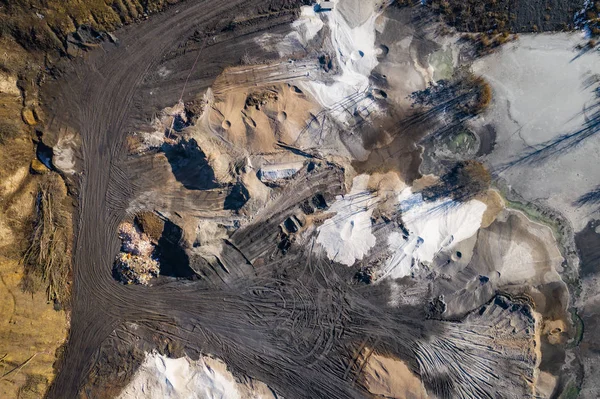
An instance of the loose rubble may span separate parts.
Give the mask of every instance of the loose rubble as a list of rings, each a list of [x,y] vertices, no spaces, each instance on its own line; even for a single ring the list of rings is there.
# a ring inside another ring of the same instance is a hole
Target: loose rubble
[[[125,284],[134,284],[149,285],[151,279],[157,277],[160,271],[159,262],[153,258],[153,253],[155,248],[150,239],[146,234],[141,232],[134,224],[126,222],[121,224],[119,228],[119,236],[122,241],[121,251],[117,256],[113,270],[118,280]]]

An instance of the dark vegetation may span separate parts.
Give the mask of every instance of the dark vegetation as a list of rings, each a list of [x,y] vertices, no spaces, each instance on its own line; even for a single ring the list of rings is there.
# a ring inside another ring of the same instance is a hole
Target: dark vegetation
[[[65,54],[72,39],[78,40],[76,33],[80,27],[84,27],[91,32],[100,33],[114,30],[122,25],[144,19],[151,13],[159,11],[170,4],[175,4],[179,0],[0,0],[0,23],[2,35],[11,34],[26,50],[56,51]]]
[[[462,119],[477,115],[486,110],[490,104],[492,99],[492,91],[490,85],[482,78],[465,69],[460,69],[455,74],[451,80],[440,80],[435,86],[431,85],[427,88],[421,91],[415,92],[411,96],[414,105],[430,107],[434,109],[441,107],[452,114],[458,119]]]
[[[582,1],[576,0],[491,0],[487,1],[475,0],[428,0],[429,7],[440,14],[446,22],[462,32],[483,32],[494,35],[505,33],[509,33],[570,30],[574,28],[575,14],[582,8]]]
[[[517,33],[555,31],[569,31],[578,27],[586,21],[593,21],[588,24],[591,30],[600,32],[600,19],[598,15],[600,7],[591,2],[590,6],[587,11],[582,13],[583,1],[579,0],[476,0],[428,0],[423,3],[450,26],[463,33],[462,39],[471,43],[474,48],[474,56],[480,56],[485,55],[504,44],[518,39]],[[411,6],[420,7],[422,2],[418,0],[398,0],[393,4],[399,7]],[[452,33],[452,29],[442,28],[440,34]]]
[[[429,122],[435,122],[437,127],[433,128],[428,138],[432,139],[464,130],[466,121],[484,112],[489,106],[492,100],[492,90],[490,85],[481,77],[475,75],[467,69],[461,68],[455,72],[454,76],[449,80],[441,80],[425,89],[412,94],[411,98],[414,107],[421,107],[422,109],[409,119],[407,123],[416,125]]]
[[[600,2],[596,1],[590,1],[587,8],[579,15],[578,22],[581,26],[586,26],[589,30],[590,35],[594,38],[600,37]],[[590,47],[595,47],[596,43],[595,38],[589,41]]]
[[[499,33],[493,31],[490,33],[480,33],[476,34],[464,33],[461,39],[470,43],[473,47],[474,51],[477,56],[482,56],[490,53],[499,47],[509,42],[514,41],[519,38],[517,34],[510,34],[506,31]]]
[[[4,144],[8,141],[17,138],[21,134],[21,130],[16,124],[11,121],[0,121],[0,144]]]
[[[471,160],[469,161],[459,162],[446,174],[442,178],[439,183],[424,189],[422,193],[423,199],[427,201],[434,201],[443,198],[450,198],[456,201],[467,201],[471,199],[476,195],[488,189],[491,183],[491,176],[482,163]]]

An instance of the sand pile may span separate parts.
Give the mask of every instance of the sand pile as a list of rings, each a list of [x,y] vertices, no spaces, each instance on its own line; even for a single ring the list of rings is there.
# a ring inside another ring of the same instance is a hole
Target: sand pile
[[[271,153],[280,149],[275,145],[279,142],[290,144],[295,143],[306,127],[307,122],[321,109],[313,103],[295,86],[287,84],[268,85],[268,84],[257,87],[228,91],[217,96],[207,95],[208,107],[198,126],[215,137],[220,139],[222,144],[249,153]]]
[[[328,211],[336,214],[325,222],[318,229],[317,242],[323,246],[329,259],[350,266],[358,260],[362,259],[375,244],[376,239],[371,230],[371,216],[378,198],[368,190],[369,175],[361,175],[354,178],[351,191],[346,196],[338,196]]]
[[[409,235],[394,231],[388,238],[389,249],[393,254],[384,267],[381,277],[390,276],[394,278],[399,278],[409,275],[418,262],[432,262],[436,254],[443,250],[449,250],[460,242],[474,235],[480,227],[483,215],[487,207],[482,201],[472,200],[463,203],[446,198],[426,203],[420,193],[413,194],[412,188],[408,188],[401,193],[399,200],[399,206],[402,213],[402,219]]]
[[[368,96],[370,87],[369,78],[371,72],[378,64],[377,58],[380,53],[375,44],[376,29],[382,30],[383,26],[378,25],[378,18],[381,12],[376,6],[376,2],[371,1],[361,5],[357,2],[351,1],[336,1],[334,9],[330,12],[322,13],[321,18],[325,19],[330,32],[330,40],[335,52],[336,60],[342,72],[335,76],[332,83],[317,81],[300,82],[300,87],[311,94],[321,106],[333,111],[331,115],[341,122],[348,122],[355,113],[367,114],[377,109],[375,102]],[[300,30],[304,25],[294,26]]]
[[[154,352],[147,355],[144,362],[136,373],[131,382],[117,399],[137,399],[143,397],[147,399],[275,399],[274,393],[262,382],[250,380],[245,383],[237,382],[223,361],[205,356],[196,361],[190,359],[186,357],[176,359],[172,359]]]
[[[372,354],[368,359],[364,367],[363,371],[367,389],[377,398],[396,398],[419,399],[426,399],[428,396],[422,382],[408,367],[404,362],[398,359],[377,354]]]

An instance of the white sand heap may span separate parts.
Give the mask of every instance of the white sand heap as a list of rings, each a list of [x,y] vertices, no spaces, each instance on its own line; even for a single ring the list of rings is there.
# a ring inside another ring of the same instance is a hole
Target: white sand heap
[[[168,358],[157,353],[152,353],[147,355],[145,360],[136,373],[128,386],[123,391],[117,399],[137,399],[141,398],[150,399],[275,399],[268,387],[263,383],[251,380],[245,384],[236,381],[222,361],[204,356],[197,361],[193,361],[186,357],[175,359]]]
[[[325,221],[318,229],[317,242],[323,246],[329,259],[350,266],[354,264],[356,260],[362,259],[375,244],[376,239],[371,230],[371,216],[375,205],[379,200],[374,194],[367,190],[370,175],[359,175],[353,179],[353,184],[350,193],[344,196],[338,196],[330,208],[330,212],[336,212],[335,216]]]
[[[376,26],[379,30],[376,21],[382,10],[380,2],[373,1],[361,2],[350,0],[337,0],[332,11],[315,15],[312,7],[308,6],[302,8],[301,18],[292,26],[299,32],[296,36],[300,42],[306,42],[316,35],[323,25],[315,22],[315,18],[321,18],[325,20],[331,32],[331,42],[335,50],[335,55],[337,63],[341,69],[341,73],[334,77],[334,82],[327,84],[316,80],[312,80],[300,83],[302,89],[309,93],[324,107],[330,109],[332,115],[341,122],[347,122],[355,112],[362,114],[367,114],[377,109],[373,100],[367,96],[370,88],[369,79],[370,73],[378,64],[377,57],[379,53],[375,45]]]
[[[443,250],[448,250],[460,242],[472,236],[478,231],[481,225],[483,215],[487,207],[483,202],[476,200],[461,202],[445,199],[425,203],[420,193],[413,194],[411,188],[406,188],[399,196],[400,208],[402,212],[402,219],[409,234],[408,238],[397,232],[391,234],[388,238],[389,249],[393,254],[386,264],[382,277],[389,276],[399,278],[410,275],[414,261],[432,262],[436,254]]]
[[[291,24],[295,31],[296,32],[291,32],[285,39],[290,39],[294,38],[304,45],[307,45],[309,41],[313,39],[320,31],[323,28],[324,24],[319,14],[315,12],[314,7],[308,6],[301,7],[301,13],[299,18]]]

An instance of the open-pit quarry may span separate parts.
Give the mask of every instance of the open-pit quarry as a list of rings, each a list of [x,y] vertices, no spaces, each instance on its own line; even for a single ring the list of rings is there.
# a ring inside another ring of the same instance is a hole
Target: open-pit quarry
[[[449,13],[459,8],[434,1],[344,0],[313,3],[303,0],[183,0],[105,33],[79,28],[42,82],[31,134],[35,136],[35,164],[46,176],[30,205],[33,225],[23,264],[46,264],[42,281],[48,281],[48,303],[64,313],[44,317],[57,328],[32,358],[5,365],[0,383],[12,382],[38,354],[56,358],[45,398],[193,399],[507,398],[596,398],[600,393],[600,357],[593,329],[598,323],[598,272],[600,268],[600,141],[597,136],[600,99],[600,54],[575,22],[561,33],[525,33],[515,24],[488,37],[456,30],[475,26]],[[3,216],[30,177],[17,168],[1,183]],[[572,4],[547,12],[541,29],[557,31]],[[537,19],[515,5],[513,23]],[[7,241],[13,224],[0,219],[0,236]],[[0,384],[6,395],[28,398],[26,388],[11,391]],[[8,77],[0,94],[18,96]],[[73,267],[65,271],[56,266],[62,260]],[[0,338],[17,336],[13,327]]]

